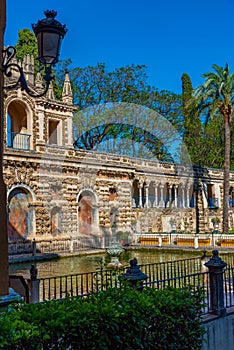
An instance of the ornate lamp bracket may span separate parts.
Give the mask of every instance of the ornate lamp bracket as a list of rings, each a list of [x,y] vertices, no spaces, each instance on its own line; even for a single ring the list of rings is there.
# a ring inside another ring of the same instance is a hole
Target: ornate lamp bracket
[[[17,72],[18,72],[18,76],[15,81],[7,86],[4,86],[4,88],[9,89],[13,89],[20,85],[22,91],[26,91],[27,94],[33,97],[40,97],[44,95],[45,95],[48,90],[50,83],[51,80],[53,79],[52,72],[51,64],[45,64],[45,73],[43,77],[45,81],[45,88],[43,92],[38,93],[34,93],[28,86],[24,75],[23,68],[19,66],[20,65],[12,61],[16,54],[16,49],[12,46],[8,46],[7,48],[3,49],[3,61],[1,69],[2,73],[8,78],[12,78],[12,72],[13,70]]]

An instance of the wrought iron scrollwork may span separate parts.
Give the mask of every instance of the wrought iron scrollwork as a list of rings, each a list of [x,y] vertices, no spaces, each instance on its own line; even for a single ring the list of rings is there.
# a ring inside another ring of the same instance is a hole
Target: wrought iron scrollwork
[[[3,49],[3,61],[1,69],[3,74],[8,78],[11,78],[13,74],[12,75],[12,70],[14,70],[18,72],[18,76],[14,82],[13,80],[13,83],[6,86],[3,88],[12,89],[13,89],[20,85],[22,91],[26,91],[27,94],[33,97],[40,97],[44,95],[45,95],[48,90],[51,80],[53,79],[52,72],[51,64],[45,64],[44,76],[43,77],[45,81],[45,87],[43,91],[43,92],[38,93],[34,93],[28,86],[27,81],[26,81],[23,69],[18,63],[12,61],[16,55],[16,50],[14,46],[8,46],[7,48]]]

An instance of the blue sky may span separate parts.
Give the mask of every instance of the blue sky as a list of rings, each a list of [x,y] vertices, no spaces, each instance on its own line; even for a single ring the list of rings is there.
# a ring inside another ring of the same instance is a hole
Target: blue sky
[[[214,63],[223,66],[228,62],[232,72],[234,68],[234,0],[81,0],[7,0],[7,26],[5,34],[5,45],[14,45],[17,41],[19,29],[31,28],[31,24],[44,17],[44,9],[55,9],[58,13],[57,18],[61,23],[66,24],[68,31],[61,48],[61,59],[71,58],[74,66],[80,66],[95,65],[99,62],[104,62],[110,70],[115,68],[133,64],[145,64],[148,68],[149,83],[159,88],[172,91],[181,94],[181,75],[185,72],[189,74],[195,88],[202,83],[201,74],[211,70]]]

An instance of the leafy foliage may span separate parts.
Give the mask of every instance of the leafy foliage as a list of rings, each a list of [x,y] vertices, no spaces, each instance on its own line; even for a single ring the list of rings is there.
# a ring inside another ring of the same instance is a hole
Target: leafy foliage
[[[126,105],[131,104],[141,106],[142,111],[147,108],[157,112],[167,120],[180,132],[182,128],[180,110],[180,96],[166,91],[159,92],[155,87],[148,85],[147,81],[146,66],[142,65],[135,65],[117,68],[113,71],[108,71],[104,63],[99,63],[94,67],[90,66],[83,68],[68,68],[71,64],[71,60],[61,62],[57,72],[58,83],[62,85],[62,80],[65,72],[68,70],[74,93],[74,100],[78,110],[74,117],[75,133],[76,144],[88,149],[96,149],[96,141],[98,136],[98,144],[107,140],[112,139],[105,151],[115,153],[114,149],[121,150],[121,154],[126,154],[132,156],[143,157],[147,156],[149,150],[146,145],[146,141],[133,136],[134,132],[131,128],[131,124],[136,126],[136,117],[130,108],[126,112],[129,121],[123,120],[124,116],[122,115],[120,120],[112,109],[112,115],[108,114],[105,109],[106,104],[115,104],[122,103]],[[150,125],[150,130],[157,130],[158,125],[151,125],[155,122],[153,114],[148,113],[147,118],[145,118],[145,112],[141,116],[137,116],[138,125],[141,124],[142,130]],[[126,132],[119,132],[119,126],[114,123],[125,125],[129,125],[130,131]],[[163,149],[159,157],[168,160],[167,152]],[[157,143],[153,152],[155,155],[157,152]],[[110,117],[112,121],[110,128]]]
[[[191,160],[194,165],[203,165],[203,160],[204,156],[202,144],[203,139],[202,124],[201,126],[200,116],[196,107],[196,101],[193,96],[193,89],[191,81],[189,76],[185,72],[182,76],[182,111],[184,119],[184,130],[183,139],[188,150]]]
[[[201,346],[203,329],[201,325],[201,308],[202,290],[193,291],[188,289],[167,289],[159,291],[149,288],[145,288],[142,293],[126,287],[125,289],[111,288],[104,292],[91,294],[89,298],[77,298],[53,301],[40,304],[19,305],[14,309],[0,314],[0,325],[1,329],[0,340],[0,348],[7,350],[50,349],[87,349],[120,350],[124,349],[185,350],[199,350]]]
[[[15,46],[16,50],[16,56],[19,61],[23,61],[24,57],[29,54],[30,55],[32,55],[35,59],[38,55],[38,51],[37,42],[36,38],[34,34],[31,30],[24,28],[26,29],[19,30],[18,35],[19,37],[17,42]]]
[[[170,162],[174,162],[173,158],[168,151],[161,141],[157,137],[146,130],[143,129],[134,125],[125,124],[119,123],[108,123],[103,125],[103,124],[91,129],[86,132],[82,133],[80,137],[79,136],[75,142],[75,146],[80,149],[94,149],[100,144],[105,141],[109,141],[111,139],[121,138],[133,141],[142,145],[154,156],[158,159]],[[139,157],[139,151],[138,154]]]

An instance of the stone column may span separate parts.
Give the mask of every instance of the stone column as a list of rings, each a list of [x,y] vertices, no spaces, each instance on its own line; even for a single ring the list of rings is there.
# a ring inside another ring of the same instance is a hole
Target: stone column
[[[175,194],[174,205],[175,208],[178,208],[178,185],[175,185],[174,188],[175,193],[174,191]]]
[[[43,112],[39,112],[38,114],[39,122],[39,141],[41,141],[45,142],[44,135],[44,114]]]
[[[145,185],[145,197],[146,195],[145,203],[144,207],[147,208],[149,208],[149,185],[147,185],[149,184]]]
[[[73,143],[73,133],[72,126],[73,128],[72,121],[72,117],[68,117],[67,120],[67,145],[72,147]]]
[[[164,207],[165,203],[164,202],[164,197],[163,199],[164,195],[164,185],[162,184],[160,184],[160,196],[159,207]]]
[[[191,188],[187,187],[187,193],[186,191],[187,195],[187,208],[191,207],[190,206],[190,189]]]
[[[139,208],[142,208],[142,191],[143,185],[142,184],[138,184],[139,198],[139,206],[138,204]]]
[[[183,185],[181,188],[181,208],[184,208],[185,206],[185,189]]]
[[[154,204],[153,202],[153,207],[157,207],[158,203],[158,184],[156,183],[154,183],[155,188],[154,189],[155,193]]]

